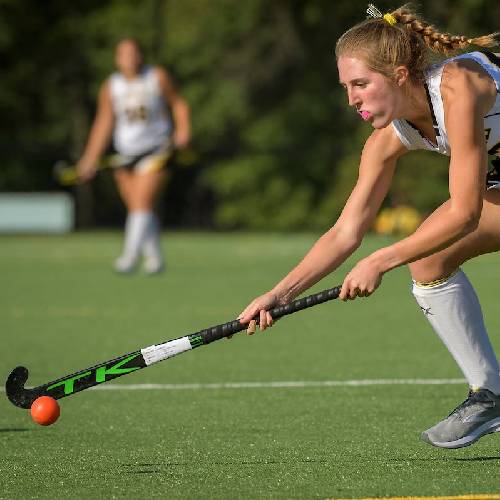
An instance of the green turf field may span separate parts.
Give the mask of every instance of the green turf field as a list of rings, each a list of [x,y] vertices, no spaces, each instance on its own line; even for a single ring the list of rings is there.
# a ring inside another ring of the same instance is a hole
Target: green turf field
[[[355,381],[462,378],[460,373],[423,318],[409,291],[409,273],[403,268],[386,275],[380,289],[371,298],[345,303],[335,301],[281,320],[272,330],[250,338],[242,333],[106,384],[125,384],[128,390],[92,390],[61,400],[61,419],[48,429],[33,424],[27,411],[13,407],[0,392],[0,499],[59,498],[278,499],[321,499],[395,496],[487,494],[500,493],[500,434],[485,437],[473,447],[446,452],[420,442],[419,433],[445,415],[465,397],[466,385],[320,385],[325,381]],[[234,318],[250,299],[275,283],[310,247],[316,235],[172,234],[164,239],[169,268],[163,276],[117,276],[111,270],[111,262],[120,249],[121,233],[104,233],[48,237],[0,237],[0,319],[2,339],[0,374],[4,381],[12,367],[22,363],[30,368],[30,384],[37,385],[138,348],[181,336]],[[465,267],[479,294],[495,347],[500,351],[500,317],[498,313],[500,255],[488,255]],[[355,256],[359,257],[390,240],[370,238]],[[337,285],[347,266],[315,287],[313,291]],[[273,387],[269,382],[318,382],[307,387]],[[144,390],[142,383],[171,384],[160,389]],[[220,383],[234,383],[232,388],[221,387]]]

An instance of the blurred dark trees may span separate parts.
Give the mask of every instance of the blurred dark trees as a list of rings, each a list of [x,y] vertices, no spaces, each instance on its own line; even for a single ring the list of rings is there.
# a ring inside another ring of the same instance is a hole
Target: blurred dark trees
[[[99,85],[113,69],[113,46],[121,36],[137,36],[144,45],[148,62],[166,66],[192,107],[195,147],[201,158],[195,167],[176,169],[162,203],[163,220],[169,226],[266,229],[323,229],[334,223],[355,181],[361,146],[371,130],[348,108],[343,90],[338,84],[334,53],[335,41],[344,30],[365,17],[366,2],[339,0],[78,0],[68,1],[3,0],[0,4],[0,58],[2,62],[0,93],[1,130],[0,137],[0,191],[57,190],[51,175],[52,164],[60,158],[76,160],[82,151],[95,110],[95,100]],[[447,160],[434,154],[414,153],[402,162],[387,202],[407,202],[426,213],[447,197]],[[500,2],[493,0],[426,0],[419,7],[425,18],[446,31],[474,36],[499,30]],[[122,218],[122,209],[109,175],[103,174],[79,194],[81,224],[112,225]],[[377,5],[382,11],[397,6],[384,0]]]

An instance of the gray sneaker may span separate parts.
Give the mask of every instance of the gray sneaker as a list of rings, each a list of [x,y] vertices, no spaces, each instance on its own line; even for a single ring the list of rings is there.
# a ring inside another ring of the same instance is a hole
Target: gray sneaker
[[[434,446],[444,448],[458,448],[471,445],[483,436],[495,432],[500,432],[500,396],[494,394],[490,391],[486,389],[481,389],[476,391],[470,390],[467,399],[456,408],[453,411],[448,417],[429,429],[423,432],[421,436],[422,440]]]

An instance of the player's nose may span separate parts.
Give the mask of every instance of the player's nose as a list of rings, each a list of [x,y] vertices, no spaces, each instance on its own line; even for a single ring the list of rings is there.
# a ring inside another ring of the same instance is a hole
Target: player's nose
[[[348,90],[348,104],[351,106],[355,106],[359,108],[361,105],[361,100],[359,95],[354,91],[350,90],[349,92]]]

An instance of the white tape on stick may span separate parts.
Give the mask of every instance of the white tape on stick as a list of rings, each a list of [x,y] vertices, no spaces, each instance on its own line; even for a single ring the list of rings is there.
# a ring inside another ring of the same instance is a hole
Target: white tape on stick
[[[170,341],[163,344],[154,345],[141,349],[141,353],[147,366],[171,357],[173,357],[192,348],[188,336]]]

